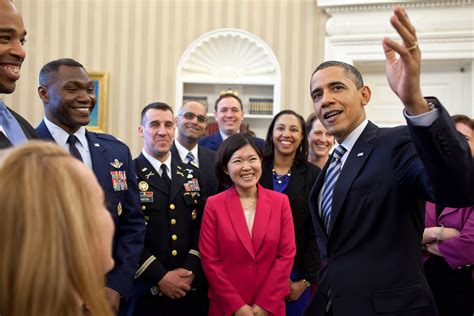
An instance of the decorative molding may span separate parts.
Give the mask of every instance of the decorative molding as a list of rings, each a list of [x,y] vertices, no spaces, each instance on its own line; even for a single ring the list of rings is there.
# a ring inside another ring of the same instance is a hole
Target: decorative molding
[[[279,70],[278,62],[273,52],[266,43],[251,33],[238,29],[219,29],[207,33],[195,40],[187,49],[183,55],[178,66],[178,76],[184,79],[182,81],[201,81],[230,82],[257,82],[262,80],[272,82],[278,76]]]
[[[448,8],[442,8],[416,9],[409,11],[409,15],[419,34],[427,32],[466,32],[467,29],[474,33],[474,16],[471,10],[466,10],[466,8],[452,7]],[[389,18],[392,14],[391,10],[385,9],[380,11],[366,12],[363,15],[359,12],[335,12],[328,20],[326,26],[327,35],[330,36],[344,35],[345,36],[357,34],[373,34],[394,33],[393,27],[389,23]]]
[[[357,11],[368,11],[391,10],[395,4],[402,4],[406,9],[415,8],[447,7],[455,7],[473,5],[473,0],[455,0],[433,1],[412,1],[414,0],[396,1],[370,0],[316,0],[317,6],[325,10],[328,14],[332,14],[334,12]]]

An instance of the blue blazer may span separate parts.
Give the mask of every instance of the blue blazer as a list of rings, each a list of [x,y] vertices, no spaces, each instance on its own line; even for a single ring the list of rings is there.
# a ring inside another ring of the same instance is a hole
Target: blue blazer
[[[329,162],[325,165],[310,194],[310,206],[323,265],[320,275],[317,292],[305,315],[325,315],[324,309],[330,295],[334,315],[395,315],[437,315],[435,303],[424,274],[422,262],[421,240],[424,227],[424,200],[436,201],[444,205],[460,206],[473,204],[473,161],[466,141],[461,138],[447,112],[438,104],[440,116],[429,128],[409,125],[392,128],[379,128],[370,122],[354,145],[343,167],[333,193],[332,214],[327,234],[320,218],[318,198],[323,185]]]
[[[116,228],[114,237],[113,256],[115,263],[114,269],[107,276],[107,286],[119,292],[122,296],[127,297],[132,285],[140,256],[143,249],[145,234],[145,222],[139,207],[139,197],[134,166],[129,149],[126,145],[111,135],[86,131],[86,135],[92,160],[93,170],[101,187],[103,188],[106,200],[106,205],[113,218]],[[127,179],[127,190],[114,189],[111,173],[115,171],[124,171]],[[44,139],[54,141],[43,120],[36,129],[39,136]],[[116,160],[123,163],[118,169],[110,164]]]
[[[198,143],[200,145],[214,151],[217,151],[219,147],[222,143],[223,141],[219,131],[218,131],[213,134],[205,137],[199,140]],[[265,145],[265,141],[261,138],[253,137],[254,140],[259,148],[263,151]]]

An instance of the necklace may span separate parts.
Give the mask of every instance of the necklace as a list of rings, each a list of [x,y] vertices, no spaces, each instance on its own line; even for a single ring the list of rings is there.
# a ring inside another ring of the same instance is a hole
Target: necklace
[[[281,184],[285,182],[288,182],[291,176],[291,169],[289,170],[287,174],[283,175],[278,175],[273,167],[272,172],[272,174],[275,181],[277,181],[278,184]]]

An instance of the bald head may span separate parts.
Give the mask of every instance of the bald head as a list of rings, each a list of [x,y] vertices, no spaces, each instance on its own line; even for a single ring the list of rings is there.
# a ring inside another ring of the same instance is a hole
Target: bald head
[[[0,36],[2,39],[0,42],[0,93],[11,93],[15,90],[16,82],[20,77],[20,70],[22,63],[26,56],[23,47],[25,42],[26,32],[21,15],[10,0],[0,0]]]
[[[180,108],[178,112],[178,116],[176,120],[178,130],[177,137],[178,142],[186,148],[191,149],[196,145],[198,140],[203,137],[207,126],[206,121],[206,107],[202,104],[195,101],[191,101],[186,103]]]

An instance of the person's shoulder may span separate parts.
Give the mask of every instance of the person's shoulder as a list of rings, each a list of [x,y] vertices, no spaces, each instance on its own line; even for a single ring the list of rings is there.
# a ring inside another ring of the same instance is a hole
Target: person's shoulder
[[[87,132],[89,133],[95,137],[101,142],[105,143],[110,146],[117,149],[125,150],[128,152],[130,151],[128,146],[122,141],[112,135],[104,133],[91,132]]]

